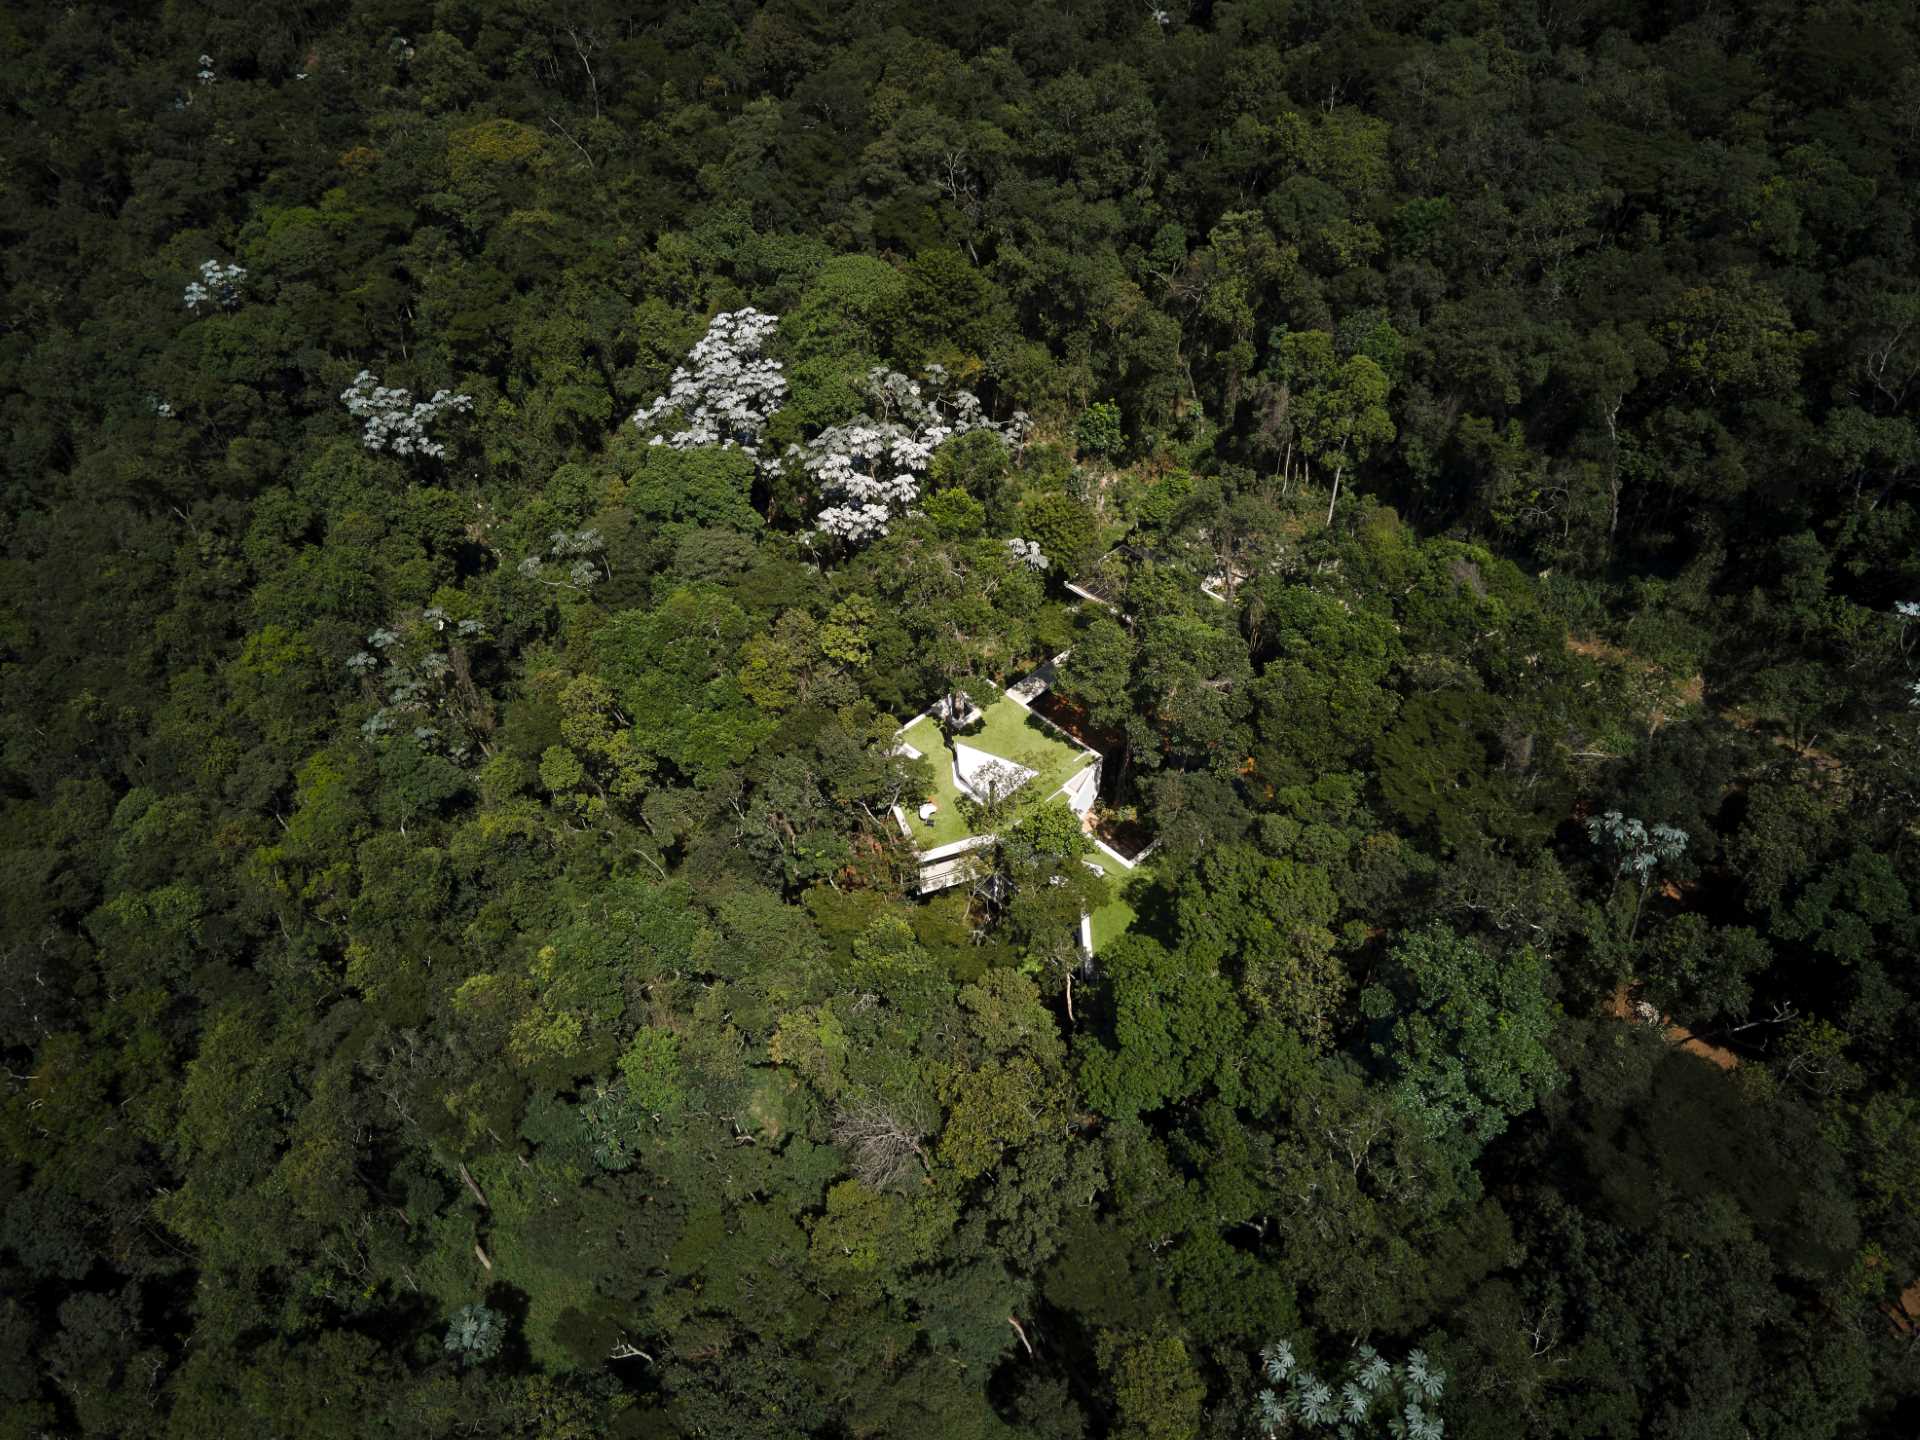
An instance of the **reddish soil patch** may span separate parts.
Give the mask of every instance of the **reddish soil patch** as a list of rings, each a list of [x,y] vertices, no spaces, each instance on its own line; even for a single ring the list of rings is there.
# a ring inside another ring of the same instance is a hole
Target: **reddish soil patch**
[[[1712,1044],[1691,1034],[1680,1027],[1669,1024],[1665,1031],[1668,1041],[1686,1052],[1728,1071],[1735,1069],[1740,1063],[1739,1057],[1730,1049]]]
[[[1118,819],[1102,815],[1095,824],[1094,832],[1100,839],[1130,862],[1135,861],[1151,842],[1153,837],[1145,825],[1135,818]]]
[[[1040,694],[1029,707],[1087,746],[1099,752],[1104,756],[1115,752],[1123,739],[1118,734],[1096,728],[1088,719],[1084,707],[1068,699],[1050,687]]]
[[[1651,697],[1647,717],[1650,733],[1658,729],[1678,712],[1704,703],[1706,687],[1703,675],[1697,674],[1676,680],[1653,663],[1645,661],[1624,648],[1597,638],[1580,638],[1569,635],[1565,643],[1568,650],[1594,661],[1639,673],[1643,678],[1663,682]]]
[[[1657,1021],[1668,1044],[1704,1060],[1724,1070],[1730,1071],[1740,1066],[1740,1057],[1733,1051],[1695,1036],[1691,1031],[1672,1022],[1670,1016],[1658,1015]],[[1637,1010],[1628,986],[1622,986],[1613,996],[1606,1011],[1615,1018],[1628,1023],[1655,1023],[1645,1019]]]
[[[1630,658],[1624,650],[1608,642],[1594,638],[1582,638],[1569,635],[1566,640],[1566,645],[1569,650],[1585,657],[1616,664],[1626,664]]]
[[[1920,1325],[1920,1279],[1905,1288],[1893,1302],[1881,1302],[1878,1308],[1887,1318],[1892,1329],[1903,1336],[1912,1336]],[[1865,1259],[1868,1269],[1879,1269],[1885,1262],[1879,1254],[1871,1254]]]

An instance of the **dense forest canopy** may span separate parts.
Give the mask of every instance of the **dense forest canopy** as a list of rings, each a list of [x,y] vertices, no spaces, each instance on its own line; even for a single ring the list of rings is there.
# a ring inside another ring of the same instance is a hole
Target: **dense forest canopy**
[[[80,0],[0,10],[0,1437],[1257,1437],[1277,1434],[1798,1440],[1920,1434],[1920,18],[1905,0],[701,1],[649,8],[596,0]]]

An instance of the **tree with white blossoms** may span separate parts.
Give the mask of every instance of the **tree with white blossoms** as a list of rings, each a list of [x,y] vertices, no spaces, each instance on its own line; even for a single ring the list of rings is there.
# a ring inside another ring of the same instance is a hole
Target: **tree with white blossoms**
[[[1434,1410],[1443,1393],[1447,1376],[1430,1364],[1424,1350],[1412,1349],[1403,1364],[1392,1364],[1369,1345],[1358,1346],[1341,1373],[1329,1382],[1298,1366],[1290,1343],[1281,1339],[1261,1351],[1264,1373],[1270,1384],[1257,1395],[1255,1405],[1260,1435],[1271,1438],[1299,1431],[1355,1440],[1386,1435],[1396,1440],[1442,1440],[1445,1426]]]
[[[486,641],[485,627],[474,618],[455,620],[436,605],[422,611],[417,622],[402,622],[402,629],[383,627],[368,635],[365,648],[348,659],[345,667],[361,682],[364,695],[378,707],[361,726],[362,737],[371,743],[408,733],[422,748],[443,749],[457,762],[471,759],[475,749],[486,750],[484,735],[491,727],[490,708],[471,676],[469,649]]]
[[[188,282],[183,293],[183,305],[195,311],[212,300],[225,310],[237,307],[241,298],[239,287],[249,273],[237,264],[209,259],[201,263],[198,280]]]
[[[682,365],[673,372],[666,391],[634,414],[631,421],[641,429],[656,428],[651,442],[683,449],[703,446],[738,447],[758,459],[757,444],[768,421],[783,403],[788,387],[780,363],[764,352],[778,327],[777,317],[748,308],[717,315]]]
[[[1920,668],[1920,660],[1916,659],[1916,632],[1920,630],[1920,601],[1901,601],[1896,604],[1895,613],[1900,621],[1900,646],[1902,655],[1910,671]],[[1920,708],[1920,678],[1907,681],[1906,689],[1911,707]]]
[[[484,1364],[497,1356],[503,1346],[506,1330],[506,1317],[484,1304],[469,1303],[453,1315],[443,1342],[444,1351],[457,1358],[462,1367]]]
[[[428,401],[415,401],[411,393],[403,388],[382,386],[370,370],[362,370],[340,397],[351,415],[363,421],[363,446],[372,451],[389,451],[400,456],[422,455],[437,459],[445,458],[446,446],[428,436],[426,428],[447,412],[470,412],[473,403],[471,396],[441,389]]]
[[[1629,940],[1635,934],[1653,872],[1660,864],[1677,860],[1685,851],[1690,838],[1685,830],[1666,824],[1646,825],[1642,820],[1626,817],[1620,811],[1609,811],[1586,822],[1590,841],[1600,848],[1612,850],[1616,855],[1613,894],[1622,878],[1632,874],[1639,886]]]
[[[590,589],[602,579],[612,577],[611,564],[606,560],[604,539],[597,529],[586,528],[576,531],[557,529],[551,533],[548,556],[529,556],[522,560],[518,568],[520,574],[541,584],[584,592]]]
[[[872,369],[863,384],[871,414],[829,428],[808,442],[789,446],[783,458],[805,472],[829,504],[815,517],[818,531],[853,546],[886,534],[888,523],[918,499],[933,451],[948,438],[978,430],[992,431],[1016,443],[1025,432],[1027,417],[1020,411],[1004,424],[987,418],[976,395],[959,389],[947,394],[944,369],[930,365],[922,382],[883,368]],[[774,464],[757,449],[768,424],[785,399],[788,387],[780,362],[765,352],[778,330],[777,317],[749,308],[715,316],[702,339],[670,377],[668,389],[631,417],[638,428],[655,430],[651,443],[679,448],[710,446],[741,449],[765,469]]]
[[[1011,537],[1006,542],[1010,552],[1016,560],[1037,572],[1043,572],[1050,568],[1051,563],[1037,542]]]
[[[818,531],[854,546],[887,534],[888,523],[918,499],[933,452],[948,439],[977,430],[994,433],[1015,444],[1024,436],[1028,416],[1018,411],[1007,423],[989,420],[975,394],[957,389],[947,393],[945,369],[935,364],[926,368],[924,384],[900,373],[877,368],[869,372],[863,387],[876,414],[829,428],[805,444],[790,446],[786,455],[812,478],[824,498],[835,501],[816,516]]]

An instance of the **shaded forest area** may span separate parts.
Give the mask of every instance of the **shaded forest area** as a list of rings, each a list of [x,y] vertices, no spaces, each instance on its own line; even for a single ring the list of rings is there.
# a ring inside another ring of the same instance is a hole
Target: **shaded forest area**
[[[1904,0],[1245,0],[1241,3],[429,0],[77,2],[0,10],[0,1435],[1190,1439],[1288,1434],[1802,1440],[1920,1433],[1920,523],[1920,20]],[[970,884],[921,897],[914,844],[890,813],[933,792],[894,731],[945,694],[985,699],[1065,650],[1050,704],[1106,752],[1099,824],[1155,848],[1140,871],[1096,875],[1071,814],[1015,794]]]

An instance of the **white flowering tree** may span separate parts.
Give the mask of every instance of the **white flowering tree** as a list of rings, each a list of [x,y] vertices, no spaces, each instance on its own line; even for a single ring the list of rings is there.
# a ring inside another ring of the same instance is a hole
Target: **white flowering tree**
[[[446,454],[445,444],[430,437],[427,428],[449,412],[471,412],[472,397],[442,389],[427,401],[418,401],[404,388],[383,386],[370,370],[362,370],[340,397],[351,415],[363,422],[363,445],[370,450],[404,456],[420,455],[442,460]]]
[[[1007,539],[1006,544],[1015,560],[1034,571],[1043,573],[1049,569],[1051,562],[1043,552],[1038,542],[1014,537]]]
[[[1298,1366],[1290,1343],[1282,1339],[1262,1349],[1263,1373],[1270,1384],[1255,1397],[1258,1433],[1267,1438],[1302,1432],[1348,1440],[1385,1436],[1397,1440],[1442,1440],[1445,1426],[1436,1412],[1447,1378],[1420,1349],[1411,1350],[1402,1364],[1390,1363],[1371,1346],[1359,1345],[1341,1372],[1328,1381]]]
[[[586,528],[576,531],[557,529],[551,532],[547,556],[529,555],[518,566],[520,574],[541,584],[583,592],[588,591],[602,579],[612,577],[611,564],[606,558],[604,539],[597,529]]]
[[[445,750],[455,761],[469,761],[488,726],[486,701],[470,677],[468,650],[486,639],[484,627],[477,619],[454,620],[438,606],[423,609],[417,622],[403,622],[400,629],[381,627],[367,637],[366,648],[350,657],[345,666],[361,682],[366,697],[378,706],[360,728],[369,743],[406,734],[424,748]]]
[[[203,306],[213,302],[223,309],[236,309],[242,297],[240,287],[249,272],[237,264],[209,259],[201,263],[197,279],[188,283],[183,293],[183,305],[196,312]]]
[[[874,414],[829,428],[803,445],[790,446],[786,458],[806,472],[828,504],[816,517],[817,530],[848,545],[860,545],[886,534],[889,523],[918,500],[933,453],[945,440],[974,431],[988,431],[1015,443],[1024,435],[1028,417],[1019,411],[1006,423],[987,418],[976,395],[964,390],[948,390],[945,370],[930,365],[922,382],[879,367],[869,372],[864,387]]]
[[[1916,645],[1920,640],[1920,601],[1901,601],[1895,605],[1895,614],[1900,623],[1900,644],[1901,652],[1910,672],[1920,667],[1920,662],[1916,662]],[[1909,706],[1920,709],[1920,679],[1910,679],[1906,685]]]
[[[1629,939],[1637,932],[1637,926],[1654,870],[1660,865],[1674,861],[1684,854],[1690,838],[1685,830],[1666,824],[1647,825],[1641,820],[1624,816],[1620,811],[1610,811],[1586,822],[1590,841],[1615,856],[1614,893],[1623,877],[1632,876],[1639,885]]]
[[[444,1351],[457,1358],[462,1367],[484,1364],[497,1356],[502,1348],[506,1332],[505,1316],[483,1304],[469,1303],[453,1315],[443,1342]]]
[[[788,383],[779,360],[767,353],[780,324],[777,317],[749,308],[717,315],[682,365],[675,369],[664,392],[633,414],[633,424],[652,433],[651,443],[679,448],[714,447],[742,449],[765,471],[783,462],[801,470],[827,503],[815,518],[816,532],[852,547],[876,539],[919,498],[934,450],[947,439],[981,429],[1016,442],[1025,432],[1027,417],[1021,412],[1005,423],[989,420],[973,393],[948,387],[944,370],[932,365],[921,381],[881,367],[870,371],[862,387],[870,404],[868,415],[829,428],[805,443],[790,445],[779,462],[762,455],[759,447],[770,421],[787,397]]]
[[[707,446],[738,447],[758,459],[758,443],[767,423],[784,401],[788,387],[780,363],[765,352],[778,327],[777,317],[748,308],[717,315],[682,365],[673,372],[666,391],[634,414],[633,423],[643,430],[654,430],[651,443],[683,448]]]

